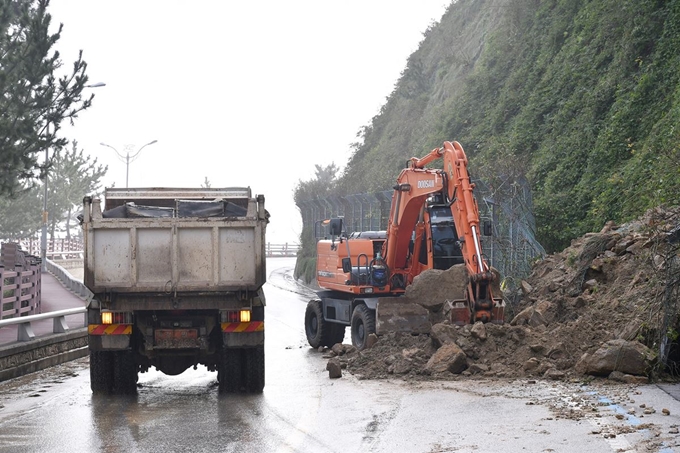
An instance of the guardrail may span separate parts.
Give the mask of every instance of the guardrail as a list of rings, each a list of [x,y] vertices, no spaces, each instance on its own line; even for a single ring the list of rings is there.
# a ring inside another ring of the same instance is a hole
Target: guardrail
[[[17,341],[22,342],[34,340],[36,337],[31,326],[32,322],[48,319],[53,319],[53,333],[65,333],[69,332],[69,328],[64,317],[71,315],[84,314],[82,327],[87,327],[87,311],[86,307],[73,308],[34,315],[20,317],[3,320],[0,320],[0,328],[12,325],[18,325],[17,334]]]
[[[281,244],[275,244],[267,243],[266,248],[266,257],[292,257],[296,256],[300,248],[299,244],[291,244],[287,243]]]
[[[47,270],[59,280],[62,284],[65,287],[84,300],[89,302],[93,296],[93,293],[86,287],[82,281],[76,279],[63,267],[48,258],[46,264]]]
[[[0,382],[83,357],[87,356],[88,351],[87,311],[85,306],[57,311],[27,316],[17,316],[11,319],[0,320],[0,328],[11,325],[17,325],[17,342],[5,345],[0,345]],[[84,286],[81,281],[75,279],[61,266],[48,259],[46,263],[47,269],[67,288],[82,298],[88,300],[92,297],[90,292]],[[31,323],[51,318],[53,321],[52,333],[35,337]],[[70,320],[72,328],[67,327],[66,316],[83,314],[83,322],[73,326],[74,320]]]

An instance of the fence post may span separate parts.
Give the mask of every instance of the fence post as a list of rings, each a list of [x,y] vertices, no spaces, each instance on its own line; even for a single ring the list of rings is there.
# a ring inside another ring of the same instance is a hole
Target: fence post
[[[30,302],[33,307],[31,311],[32,314],[40,314],[40,286],[41,282],[39,279],[40,272],[37,270],[35,265],[32,265],[31,268],[32,273],[30,277],[30,281],[32,285],[31,291],[32,295]]]
[[[23,266],[20,264],[15,264],[14,273],[15,271],[14,283],[15,287],[14,292],[14,305],[16,316],[21,316],[22,302],[21,298],[22,294],[21,283],[22,285],[22,278]]]

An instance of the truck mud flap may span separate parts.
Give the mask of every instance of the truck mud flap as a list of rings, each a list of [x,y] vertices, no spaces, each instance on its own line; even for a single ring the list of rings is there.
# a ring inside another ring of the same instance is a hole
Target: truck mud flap
[[[132,334],[132,324],[88,324],[88,338],[89,348],[91,351],[112,350],[125,350],[130,348],[130,341]]]
[[[221,327],[223,340],[223,344],[228,347],[247,347],[263,345],[264,343],[264,321],[254,321],[252,322],[221,323]]]

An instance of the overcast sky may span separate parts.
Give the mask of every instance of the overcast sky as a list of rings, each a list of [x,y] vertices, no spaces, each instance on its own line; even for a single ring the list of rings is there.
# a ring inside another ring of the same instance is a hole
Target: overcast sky
[[[272,218],[267,233],[270,243],[297,242],[302,223],[292,197],[296,182],[314,177],[314,165],[334,162],[343,168],[350,155],[350,146],[361,126],[368,125],[392,91],[409,55],[416,50],[427,27],[442,17],[449,0],[236,0],[190,1],[150,0],[52,0],[50,8],[54,23],[65,25],[57,47],[66,66],[70,66],[82,48],[91,83],[104,82],[107,86],[91,89],[96,96],[93,105],[64,133],[79,142],[79,147],[109,167],[104,186],[125,187],[126,166],[105,143],[130,156],[151,140],[159,141],[145,148],[129,166],[129,187],[199,187],[207,177],[213,187],[250,186],[255,194],[264,194]]]

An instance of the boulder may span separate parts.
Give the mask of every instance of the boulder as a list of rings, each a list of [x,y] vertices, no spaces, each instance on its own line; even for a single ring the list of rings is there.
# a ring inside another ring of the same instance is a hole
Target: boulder
[[[454,343],[458,335],[458,330],[455,326],[448,324],[443,323],[439,323],[432,326],[430,337],[435,347],[439,348],[445,344],[450,343]]]
[[[656,357],[652,350],[636,341],[629,341],[622,339],[615,339],[605,343],[597,350],[592,354],[583,356],[576,365],[576,370],[584,374],[603,376],[608,376],[614,371],[618,371],[624,374],[628,374],[638,376],[646,375],[648,371],[654,363]]]
[[[405,296],[414,302],[426,308],[430,311],[440,311],[446,300],[451,300],[464,299],[468,281],[466,266],[463,264],[453,266],[447,270],[437,270],[433,269],[427,270],[415,277],[411,285],[406,288]]]
[[[487,335],[485,325],[481,321],[477,321],[473,326],[471,330],[471,333],[473,337],[483,341],[487,339]]]
[[[425,369],[433,373],[440,373],[448,371],[454,374],[459,374],[467,368],[467,357],[461,348],[454,343],[448,343],[439,348],[432,356],[427,363]]]
[[[340,378],[342,375],[341,365],[339,360],[335,359],[330,359],[327,364],[326,369],[329,373],[329,378],[333,379],[338,378]]]
[[[540,325],[545,325],[546,322],[542,315],[533,307],[535,306],[530,306],[523,310],[512,319],[510,323],[512,326],[519,325],[528,325],[534,327]]]
[[[523,369],[525,372],[529,372],[538,368],[541,363],[540,362],[537,358],[533,357],[527,360],[523,365]]]

